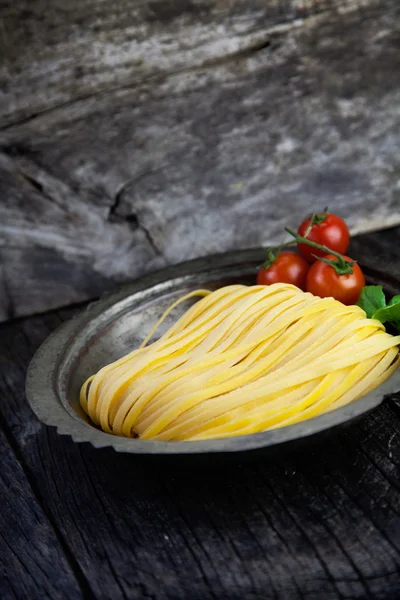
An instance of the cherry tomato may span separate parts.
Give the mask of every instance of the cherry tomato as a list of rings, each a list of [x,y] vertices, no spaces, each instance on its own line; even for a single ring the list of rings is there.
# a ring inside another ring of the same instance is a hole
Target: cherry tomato
[[[309,240],[325,246],[332,250],[341,254],[345,254],[348,248],[350,240],[349,230],[343,219],[331,213],[319,213],[314,216],[313,222],[311,229],[307,235],[306,234],[312,217],[309,217],[302,222],[298,229],[298,234],[303,237],[307,237]],[[311,247],[299,242],[298,247],[299,252],[308,262],[313,263],[316,259],[313,255],[322,257],[326,252]]]
[[[284,251],[279,253],[274,262],[266,269],[262,267],[259,270],[257,277],[257,285],[269,285],[275,283],[288,283],[296,286],[305,291],[306,280],[309,267],[308,263],[300,256],[297,253]]]
[[[358,301],[361,291],[365,284],[365,279],[361,269],[356,262],[352,267],[353,274],[338,275],[334,267],[319,260],[317,260],[310,268],[307,276],[306,287],[306,291],[320,297],[332,297],[346,305],[354,304]],[[325,255],[324,258],[332,260],[336,260],[334,255]],[[343,256],[346,262],[353,261],[349,257]]]

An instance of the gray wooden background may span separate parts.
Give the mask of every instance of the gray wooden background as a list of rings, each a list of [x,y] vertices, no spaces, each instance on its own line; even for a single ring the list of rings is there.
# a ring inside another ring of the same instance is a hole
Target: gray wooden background
[[[347,217],[353,233],[400,224],[400,3],[396,0],[173,0],[0,0],[0,321],[89,299],[143,272],[200,255],[280,240],[283,226],[293,225],[310,210],[327,205]]]

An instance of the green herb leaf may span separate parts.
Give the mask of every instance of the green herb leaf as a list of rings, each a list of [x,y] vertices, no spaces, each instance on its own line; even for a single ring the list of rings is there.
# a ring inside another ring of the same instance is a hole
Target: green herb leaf
[[[389,301],[388,306],[392,306],[400,303],[400,295],[396,295],[398,296],[395,296]],[[396,319],[390,322],[398,331],[400,331],[400,319]]]
[[[386,307],[386,301],[382,286],[378,285],[379,286],[365,286],[363,287],[359,298],[357,304],[359,306],[365,311],[368,318],[380,318],[375,316],[378,310]],[[399,300],[400,302],[400,295]]]
[[[388,302],[388,306],[392,306],[392,305],[400,303],[400,295],[396,295]]]
[[[395,304],[378,309],[372,316],[373,319],[377,319],[383,323],[388,322],[395,322],[400,320],[400,302],[393,303]]]

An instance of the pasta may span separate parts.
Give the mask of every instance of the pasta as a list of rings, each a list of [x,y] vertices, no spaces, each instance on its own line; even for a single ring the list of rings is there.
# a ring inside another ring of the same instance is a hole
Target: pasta
[[[248,434],[289,425],[340,407],[365,394],[386,379],[398,365],[400,336],[389,335],[380,321],[367,319],[364,311],[356,305],[346,306],[332,298],[319,298],[288,284],[274,284],[269,286],[230,285],[214,291],[197,290],[181,298],[168,309],[140,347],[124,357],[101,369],[82,385],[80,397],[81,405],[92,421],[106,432],[122,436],[161,440],[201,440]],[[155,343],[147,344],[167,314],[181,302],[196,296],[201,296]]]

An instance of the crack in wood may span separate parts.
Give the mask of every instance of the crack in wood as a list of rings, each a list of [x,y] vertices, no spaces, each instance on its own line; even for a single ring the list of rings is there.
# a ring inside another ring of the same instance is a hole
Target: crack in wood
[[[162,250],[158,246],[153,237],[149,229],[142,223],[137,214],[131,214],[133,215],[128,215],[124,218],[128,223],[132,223],[140,229],[144,234],[149,244],[153,251],[156,256],[164,256]]]
[[[138,176],[130,179],[122,184],[114,197],[114,200],[109,209],[107,220],[111,222],[127,222],[134,230],[137,229],[141,230],[144,234],[151,248],[156,256],[164,256],[162,251],[158,246],[153,237],[149,229],[142,222],[137,213],[133,213],[125,215],[119,214],[118,211],[123,195],[127,187],[154,171],[150,170],[142,173]]]
[[[61,205],[50,195],[45,191],[43,184],[39,182],[36,178],[31,175],[29,175],[21,170],[17,171],[21,177],[25,180],[37,191],[45,198],[63,210],[67,208]]]

